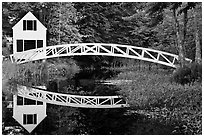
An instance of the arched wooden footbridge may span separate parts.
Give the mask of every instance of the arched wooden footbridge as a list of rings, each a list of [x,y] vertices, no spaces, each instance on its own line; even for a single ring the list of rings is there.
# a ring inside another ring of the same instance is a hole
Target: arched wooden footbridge
[[[127,45],[112,44],[96,43],[82,43],[78,44],[67,44],[61,45],[49,46],[45,48],[40,48],[17,53],[10,56],[11,61],[19,64],[37,60],[59,57],[68,56],[76,56],[93,55],[112,56],[119,57],[130,58],[147,61],[160,64],[174,68],[176,68],[178,61],[178,55],[173,54],[157,50],[146,48]],[[30,99],[34,99],[39,101],[43,101],[48,103],[60,105],[76,107],[99,108],[112,108],[125,107],[129,105],[124,101],[122,97],[118,96],[87,96],[71,95],[56,93],[51,92],[33,88],[27,88],[24,86],[20,86],[18,92],[19,96],[25,97]],[[185,60],[191,62],[190,58]]]
[[[130,58],[147,61],[164,65],[171,67],[176,68],[176,64],[178,64],[178,55],[173,54],[157,50],[146,48],[127,45],[112,44],[96,43],[81,43],[79,44],[66,44],[62,45],[48,46],[45,48],[41,48],[30,50],[28,50],[23,52],[19,52],[10,56],[11,61],[13,62],[22,63],[43,59],[59,57],[68,56],[76,56],[93,55],[112,56],[119,57]],[[191,61],[190,59],[186,59],[186,61]]]
[[[32,132],[35,127],[46,117],[46,103],[65,106],[85,108],[120,108],[129,106],[125,99],[121,96],[85,96],[65,94],[54,92],[47,91],[41,88],[41,89],[34,87],[28,87],[20,85],[17,88],[18,94],[13,96],[13,118],[21,124],[28,132]],[[22,52],[18,52],[8,57],[14,63],[20,64],[32,61],[40,60],[44,60],[50,58],[60,57],[67,56],[78,56],[91,55],[114,56],[119,57],[130,58],[147,61],[160,64],[174,68],[176,68],[178,61],[178,57],[177,55],[161,51],[145,48],[126,45],[111,44],[95,43],[83,43],[79,44],[67,44],[61,45],[51,46],[29,50]],[[190,58],[185,60],[191,62]]]

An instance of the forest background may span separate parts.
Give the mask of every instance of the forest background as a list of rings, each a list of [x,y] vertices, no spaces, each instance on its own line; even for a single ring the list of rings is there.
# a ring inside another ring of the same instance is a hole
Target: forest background
[[[143,2],[139,3],[133,2],[81,2],[76,3],[54,2],[2,2],[2,53],[4,57],[12,54],[12,44],[8,44],[8,37],[12,37],[12,28],[29,10],[44,24],[47,29],[47,46],[69,43],[112,43],[136,46],[155,49],[168,52],[179,55],[181,68],[186,65],[185,58],[190,58],[194,62],[201,65],[202,57],[202,2],[159,2],[153,3]],[[125,59],[115,58],[116,57],[93,56],[89,56],[83,59],[75,57],[67,61],[54,60],[51,64],[58,64],[55,66],[63,66],[64,64],[75,67],[68,68],[70,71],[74,69],[73,74],[77,73],[78,69],[77,65],[81,68],[94,68],[107,67],[127,64]],[[64,127],[66,118],[74,115],[81,119],[82,115],[78,115],[81,111],[74,109],[69,110],[62,108],[53,107],[50,111],[57,112],[56,109],[62,111],[66,116],[60,120],[61,115],[57,116],[59,120],[57,122],[58,127]],[[85,131],[85,125],[80,125],[73,118],[67,123],[72,123],[72,128],[70,127],[64,132],[73,133],[73,129],[77,133],[82,132],[97,133],[93,131]],[[197,120],[197,128],[188,134],[201,133],[199,125],[200,119],[200,108],[198,111],[199,117]],[[8,83],[8,78],[13,77],[10,73],[9,76],[5,73],[4,82]],[[94,131],[99,131],[100,128],[95,128]],[[199,86],[198,90],[195,88],[196,91],[201,91]],[[130,103],[135,102],[130,99]],[[94,114],[98,112],[91,112]],[[5,67],[8,68],[9,65]],[[68,75],[73,75],[69,73]],[[51,125],[56,125],[52,123]]]

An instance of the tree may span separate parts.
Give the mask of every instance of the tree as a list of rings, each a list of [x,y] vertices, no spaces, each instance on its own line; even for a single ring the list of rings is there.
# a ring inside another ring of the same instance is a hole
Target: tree
[[[139,35],[135,36],[134,32],[135,25],[136,23],[132,21],[128,21],[123,19],[123,17],[129,16],[136,12],[132,9],[134,9],[136,4],[138,3],[126,3],[112,2],[100,3],[102,2],[83,3],[79,2],[81,3],[75,3],[75,7],[80,14],[80,18],[77,22],[77,23],[79,27],[79,31],[82,35],[82,42],[95,43],[110,43],[123,44],[140,46],[144,43],[140,43],[141,39],[143,39],[143,37],[139,37]],[[85,62],[94,62],[91,65],[97,68],[102,65],[110,65],[114,58],[112,57],[107,57],[95,56],[93,57],[87,57]]]
[[[157,31],[156,31],[150,27],[150,23],[151,19],[145,11],[146,9],[147,3],[137,3],[139,4],[135,5],[135,9],[133,9],[137,12],[133,14],[133,15],[125,17],[123,17],[123,19],[130,22],[134,22],[134,30],[129,31],[131,32],[131,34],[135,37],[131,38],[134,39],[134,45],[148,48],[149,47],[154,48],[152,47],[158,46],[159,42],[158,44],[159,41],[156,36],[157,35]]]
[[[201,45],[200,40],[199,29],[200,31],[199,27],[199,23],[198,25],[199,19],[199,13],[201,13],[200,10],[201,12],[200,8],[201,10],[201,3],[196,3],[195,7],[194,8],[194,22],[195,26],[194,24],[195,30],[195,40],[196,48],[195,59],[195,63],[196,61],[199,65],[200,64],[202,63],[201,50]]]
[[[49,80],[50,81],[55,81],[56,79],[59,81],[70,79],[79,71],[79,68],[73,60],[61,59],[60,61],[52,60],[53,61],[49,60],[48,61],[43,63],[41,62],[30,63],[20,64],[11,63],[9,60],[3,61],[2,68],[3,66],[2,77],[2,90],[4,95],[8,98],[12,98],[12,95],[17,94],[17,86],[20,85],[24,85],[29,87],[45,85],[48,89],[50,91],[66,93],[69,91],[63,90],[59,90],[59,85],[55,88],[57,89],[50,90]],[[67,124],[69,125],[72,120],[72,119],[67,122],[66,122],[68,117],[69,119],[73,113],[70,112],[75,111],[77,111],[76,113],[78,113],[79,112],[75,108],[71,109],[66,107],[58,107],[60,106],[52,108],[53,107],[48,107],[48,111],[50,111],[54,109],[55,111],[51,113],[57,112],[61,112],[57,114],[58,118],[57,123],[58,121],[58,128],[63,127]],[[7,108],[2,108],[5,109]]]
[[[149,15],[153,17],[153,21],[152,25],[154,25],[154,26],[158,24],[158,23],[163,21],[164,17],[164,9],[171,7],[169,8],[172,10],[175,24],[176,40],[177,45],[179,54],[180,65],[183,66],[185,62],[185,56],[184,52],[185,52],[182,43],[183,45],[182,40],[181,33],[178,18],[178,9],[181,5],[182,4],[181,2],[175,3],[155,2],[157,3],[150,3],[150,8],[146,11],[150,14]]]
[[[74,26],[74,21],[75,23],[78,17],[72,3],[49,3],[29,2],[3,2],[2,7],[2,15],[6,18],[3,18],[3,21],[7,23],[3,24],[3,29],[10,32],[12,30],[11,27],[12,26],[16,23],[29,11],[33,12],[33,14],[43,22],[46,27],[48,27],[48,44],[71,43],[75,42],[80,41],[80,35],[77,30],[76,26]],[[38,69],[30,70],[33,68],[29,68],[29,65],[32,65],[34,69],[35,68],[42,67],[38,64],[34,65],[33,63],[29,63],[21,65],[16,65],[10,73],[14,73],[11,78],[7,76],[3,78],[7,81],[6,78],[8,78],[14,80],[19,80],[15,82],[19,82],[21,80],[20,84],[26,84],[24,83],[30,84],[27,80],[27,82],[24,81],[26,76],[26,79],[33,79],[28,76],[33,74]],[[73,67],[73,61],[69,60],[71,64],[62,65],[61,63],[61,66],[65,67],[65,71],[66,69],[66,65],[70,65]],[[11,63],[6,62],[5,64],[5,61],[3,67],[7,68],[6,67],[11,65]],[[22,77],[16,78],[21,74],[18,72],[24,72],[22,73]],[[2,70],[7,74],[7,69]],[[8,53],[4,52],[5,55],[9,55]],[[59,62],[56,66],[56,67],[59,66]],[[25,70],[21,69],[25,67]],[[75,69],[71,68],[67,73],[72,69]],[[76,68],[77,72],[78,68]],[[26,75],[23,74],[26,73]],[[28,66],[26,65],[29,64]],[[75,72],[70,72],[73,73]]]
[[[4,23],[2,25],[3,31],[9,33],[7,34],[12,34],[12,26],[13,26],[29,11],[30,11],[37,17],[39,16],[39,12],[41,8],[41,3],[37,2],[3,2],[2,5],[2,18]]]
[[[12,34],[12,31],[11,26],[12,26],[18,22],[28,11],[31,11],[47,28],[48,45],[54,45],[59,44],[59,38],[60,40],[60,44],[63,43],[75,43],[80,42],[81,38],[81,36],[78,31],[78,26],[77,28],[76,22],[78,19],[78,15],[75,8],[74,8],[72,3],[68,2],[58,3],[60,2],[3,2],[2,7],[2,12],[3,20],[6,24],[3,24],[3,28],[4,32],[8,32]]]
[[[45,12],[47,15],[45,20],[47,28],[48,28],[48,45],[64,44],[73,43],[77,43],[81,41],[81,36],[78,31],[78,25],[77,27],[76,22],[78,19],[78,15],[74,6],[72,3],[64,2],[52,2],[50,3],[43,3],[45,4],[44,9],[45,7]]]
[[[177,17],[178,15],[177,11],[178,7],[182,4],[180,3],[173,3],[172,7],[170,8],[173,10],[173,14],[175,22],[176,35],[177,43],[179,54],[180,65],[183,66],[185,65],[185,53],[182,40],[180,28],[179,23],[177,18],[179,17]]]
[[[152,17],[153,15],[154,20],[153,21],[153,25],[157,25],[157,23],[165,21],[164,20],[164,10],[168,8],[173,11],[174,24],[175,28],[176,44],[178,49],[180,64],[182,67],[185,63],[185,50],[183,45],[184,45],[186,31],[186,27],[187,19],[186,20],[187,14],[186,9],[182,11],[184,11],[184,23],[183,36],[182,38],[181,28],[179,22],[179,7],[183,4],[181,3],[152,3],[154,4],[150,4],[150,9],[149,7],[148,12]]]
[[[53,2],[49,3],[43,2],[44,3],[34,2],[25,2],[21,3],[17,2],[18,3],[12,2],[4,2],[3,5],[3,10],[4,22],[8,22],[6,23],[10,26],[8,28],[4,23],[2,28],[6,31],[12,32],[11,26],[18,22],[28,11],[31,11],[47,28],[48,33],[47,37],[48,45],[52,45],[68,43],[75,43],[80,42],[81,38],[75,23],[78,18],[76,11],[72,3],[59,3]],[[77,63],[71,59],[64,58],[62,59],[51,59],[44,62],[40,62],[36,61],[23,64],[18,64],[12,63],[8,60],[3,62],[3,92],[8,96],[12,96],[10,95],[16,94],[16,89],[17,85],[24,85],[29,87],[42,85],[49,86],[49,81],[61,81],[65,79],[70,79],[79,71],[79,67],[75,64]],[[65,126],[67,124],[66,122],[67,116],[63,116],[67,111],[70,112],[72,111],[68,108],[64,108],[60,107],[54,111],[60,110],[65,113],[58,113],[59,117],[59,127]],[[59,91],[58,88],[54,92]]]
[[[181,2],[163,3],[159,2],[161,3],[149,3],[150,7],[147,11],[152,18],[153,18],[152,22],[153,26],[156,26],[161,22],[165,21],[164,15],[166,15],[164,11],[167,9],[170,9],[173,13],[174,23],[175,29],[176,43],[178,50],[181,66],[185,65],[185,57],[191,55],[190,52],[192,52],[192,44],[188,43],[191,41],[189,39],[191,38],[187,32],[187,31],[190,32],[192,35],[192,32],[188,31],[188,30],[192,28],[193,27],[188,25],[188,22],[191,23],[190,20],[191,19],[188,15],[189,11],[191,11],[191,9],[195,7],[195,3],[191,2]],[[183,15],[183,19],[181,19],[181,15]],[[196,13],[193,15],[197,15]],[[198,41],[197,44],[198,45],[199,45]],[[199,39],[198,36],[197,39]],[[194,24],[196,24],[195,22]],[[183,23],[180,23],[181,22]]]

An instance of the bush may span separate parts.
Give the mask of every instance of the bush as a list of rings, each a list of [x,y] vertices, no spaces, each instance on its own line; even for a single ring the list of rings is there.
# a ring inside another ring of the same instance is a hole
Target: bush
[[[121,85],[121,94],[122,94],[128,98],[129,100],[130,105],[137,107],[141,109],[149,107],[152,104],[157,105],[159,106],[162,102],[159,101],[162,96],[163,93],[165,93],[165,87],[167,87],[169,83],[169,77],[164,74],[159,74],[151,72],[151,73],[147,71],[133,71],[129,72],[125,72],[118,75],[118,79],[125,79],[134,80],[130,83],[125,83]]]
[[[196,81],[201,82],[202,78],[202,65],[197,63],[194,63],[190,64],[191,73],[191,77],[192,81]]]
[[[187,66],[179,67],[174,71],[173,76],[172,78],[174,82],[184,85],[185,84],[191,83],[197,81],[201,82],[202,76],[202,65],[196,63],[192,63]]]
[[[202,86],[200,82],[195,82],[190,85],[178,85],[180,84],[170,82],[169,76],[164,74],[156,74],[151,72],[139,71],[134,72],[124,72],[123,74],[119,74],[118,78],[122,79],[128,79],[133,80],[132,83],[125,83],[122,85],[120,85],[121,90],[120,93],[127,97],[127,102],[129,103],[131,108],[135,108],[137,110],[144,110],[146,114],[151,116],[152,119],[155,119],[161,122],[161,124],[167,124],[174,127],[172,134],[201,134],[202,132]],[[188,67],[183,74],[185,77],[189,72]],[[195,68],[196,71],[199,68]]]

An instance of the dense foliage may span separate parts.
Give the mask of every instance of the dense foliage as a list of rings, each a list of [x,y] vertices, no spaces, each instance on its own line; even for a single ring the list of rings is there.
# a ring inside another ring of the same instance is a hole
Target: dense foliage
[[[194,82],[196,81],[201,82],[202,80],[202,66],[200,64],[196,63],[193,63],[188,66],[185,66],[177,68],[174,72],[172,78],[172,80],[183,85],[185,84],[189,84]]]
[[[47,29],[47,46],[69,43],[110,43],[123,44],[156,49],[180,55],[181,67],[177,68],[172,76],[175,84],[170,77],[171,70],[159,65],[154,65],[140,61],[136,61],[113,57],[95,56],[50,59],[45,62],[28,63],[19,65],[13,64],[8,60],[4,60],[2,64],[2,81],[3,97],[8,99],[11,95],[16,93],[16,88],[17,84],[22,84],[28,86],[46,85],[48,90],[56,92],[85,95],[115,95],[118,89],[111,87],[97,86],[96,89],[89,87],[84,88],[78,87],[77,82],[70,82],[71,78],[79,79],[80,75],[76,75],[80,69],[93,69],[112,67],[114,70],[117,66],[121,71],[121,66],[126,67],[130,67],[130,71],[119,74],[117,79],[132,79],[132,83],[124,83],[121,87],[121,92],[127,99],[132,109],[130,114],[123,109],[119,110],[101,109],[83,109],[49,105],[47,109],[48,117],[33,131],[39,134],[158,134],[201,134],[201,82],[202,66],[201,62],[202,38],[202,4],[194,2],[155,2],[150,3],[144,2],[74,2],[2,2],[2,55],[7,56],[12,54],[12,44],[8,44],[8,37],[12,37],[12,28],[29,10],[44,24]],[[192,59],[196,64],[185,64],[184,57]],[[5,104],[3,104],[3,121],[6,119]],[[157,123],[163,131],[155,131],[154,127]],[[150,72],[146,72],[143,67],[147,64]],[[159,74],[152,70],[156,68]],[[148,125],[142,129],[142,124]],[[104,72],[103,77],[108,78]],[[137,109],[136,115],[132,114]],[[146,123],[142,123],[144,119]]]
[[[12,31],[11,27],[25,15],[29,11],[33,12],[48,29],[47,38],[48,36],[48,45],[53,45],[63,43],[90,42],[110,43],[125,44],[153,48],[177,54],[181,54],[194,60],[196,58],[201,58],[200,54],[202,41],[201,32],[202,8],[200,3],[186,2],[173,3],[169,2],[163,3],[128,3],[110,2],[102,3],[104,2],[83,3],[79,2],[75,3],[55,2],[31,2],[33,3],[25,2],[5,2],[2,4],[3,28],[3,34],[12,36]],[[93,65],[100,61],[101,62],[111,63],[113,59],[106,57],[88,57],[86,62],[94,62]],[[176,17],[174,14],[176,11]]]
[[[30,10],[43,24],[47,29],[47,45],[53,45],[67,43],[76,43],[81,41],[81,37],[75,24],[78,18],[77,12],[72,3],[43,2],[42,3],[36,2],[2,2],[3,26],[3,36],[5,42],[7,37],[12,36],[12,27]],[[79,68],[74,60],[65,58],[60,60],[54,59],[43,62],[28,63],[19,65],[15,64],[11,64],[8,60],[3,62],[3,90],[4,96],[7,96],[6,99],[11,101],[12,94],[15,94],[17,90],[16,89],[17,84],[32,86],[45,85],[48,87],[53,82],[58,83],[62,80],[67,79],[71,79],[79,70]],[[12,45],[7,45],[4,41],[3,49],[2,51],[4,56],[7,56],[12,53]],[[65,112],[71,109],[64,108],[52,107],[48,107],[48,113],[51,112],[53,113],[56,112],[60,109]],[[63,126],[59,124],[58,129]],[[55,92],[60,90],[56,89]],[[60,113],[58,117],[61,117]],[[60,122],[58,123],[63,123],[64,121]]]
[[[44,24],[47,29],[47,34],[48,40],[47,44],[50,45],[54,45],[64,43],[74,43],[79,42],[81,41],[81,37],[79,33],[76,25],[75,25],[78,18],[78,16],[75,8],[74,8],[72,3],[68,3],[48,2],[41,2],[43,3],[37,2],[3,2],[2,7],[3,18],[2,17],[4,23],[3,24],[3,34],[6,35],[11,35],[12,37],[12,31],[11,27],[12,27],[29,11],[30,11]]]
[[[134,80],[130,83],[125,83],[121,85],[121,89],[120,93],[127,97],[128,102],[133,109],[138,113],[146,115],[152,119],[154,119],[164,125],[168,125],[172,127],[171,134],[201,134],[202,132],[202,101],[202,87],[200,82],[196,82],[190,85],[183,85],[172,83],[169,76],[166,72],[162,73],[158,73],[142,70],[144,71],[134,71],[124,72],[118,75],[117,79],[125,79]]]

